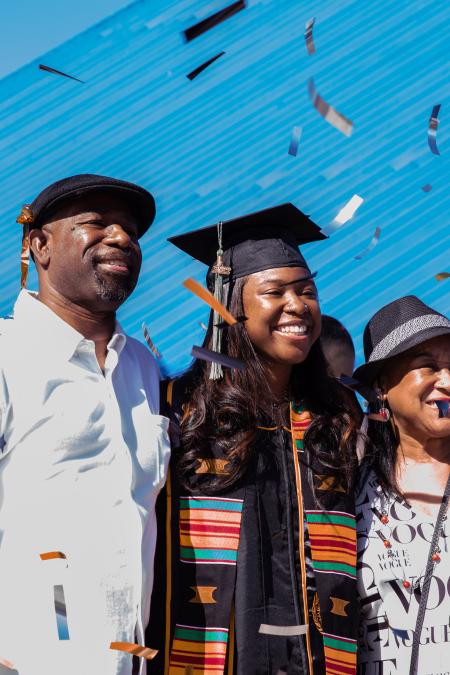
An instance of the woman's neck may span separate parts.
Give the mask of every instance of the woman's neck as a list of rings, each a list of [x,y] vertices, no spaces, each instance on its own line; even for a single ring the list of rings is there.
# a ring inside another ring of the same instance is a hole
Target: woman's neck
[[[435,516],[439,508],[450,471],[450,451],[448,439],[433,439],[424,443],[406,434],[400,434],[400,442],[397,450],[396,473],[396,480],[400,491],[412,507],[431,517]]]
[[[289,364],[272,363],[266,363],[266,370],[267,382],[273,401],[280,402],[286,399],[289,394],[289,385],[292,368],[293,367]]]
[[[400,438],[397,453],[398,458],[407,463],[421,464],[431,462],[446,464],[450,463],[450,443],[448,438],[419,439],[405,432],[400,432]]]

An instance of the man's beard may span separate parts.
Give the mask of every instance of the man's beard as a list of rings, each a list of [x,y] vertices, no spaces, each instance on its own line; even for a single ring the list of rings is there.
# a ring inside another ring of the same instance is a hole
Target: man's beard
[[[104,301],[115,302],[124,302],[129,296],[135,288],[135,281],[129,276],[116,279],[106,279],[95,270],[94,271],[94,276],[96,284],[98,298]]]

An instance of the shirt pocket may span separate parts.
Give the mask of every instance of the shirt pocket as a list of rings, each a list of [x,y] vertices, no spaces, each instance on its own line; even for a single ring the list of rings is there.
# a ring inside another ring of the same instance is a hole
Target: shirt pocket
[[[169,419],[163,415],[153,414],[146,419],[145,424],[140,430],[134,460],[135,464],[133,492],[138,501],[148,509],[154,502],[166,479],[170,456]]]

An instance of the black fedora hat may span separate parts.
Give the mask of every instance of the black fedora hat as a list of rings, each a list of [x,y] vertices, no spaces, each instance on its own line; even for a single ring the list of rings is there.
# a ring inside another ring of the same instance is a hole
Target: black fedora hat
[[[450,336],[450,319],[428,306],[415,296],[411,295],[403,297],[384,306],[373,316],[365,327],[363,339],[366,363],[355,370],[353,377],[361,382],[372,385],[377,376],[387,361],[432,338],[444,335]]]

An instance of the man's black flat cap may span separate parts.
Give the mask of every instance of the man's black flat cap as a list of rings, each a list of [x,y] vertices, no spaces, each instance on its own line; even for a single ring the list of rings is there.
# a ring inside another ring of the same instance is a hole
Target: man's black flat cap
[[[148,230],[154,219],[156,211],[154,198],[147,190],[133,183],[105,176],[90,174],[79,174],[55,182],[43,190],[27,208],[30,212],[29,227],[40,227],[45,223],[45,219],[54,211],[55,207],[90,192],[109,192],[124,200],[131,209],[138,219],[139,238]]]

